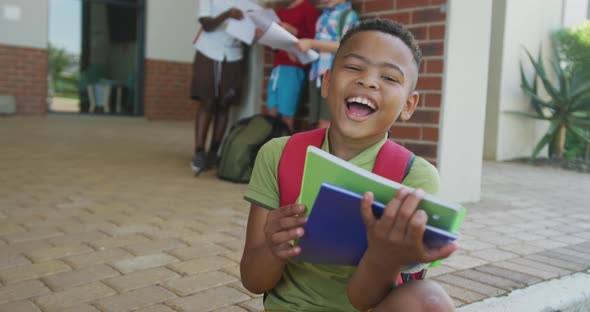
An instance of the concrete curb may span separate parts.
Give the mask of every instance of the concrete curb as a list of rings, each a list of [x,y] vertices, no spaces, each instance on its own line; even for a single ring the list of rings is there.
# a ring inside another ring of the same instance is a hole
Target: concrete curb
[[[507,312],[511,311],[528,312],[579,312],[590,311],[590,270],[586,272],[582,272],[533,285],[526,288],[516,290],[505,296],[490,298],[481,301],[466,305],[456,310],[459,312]]]

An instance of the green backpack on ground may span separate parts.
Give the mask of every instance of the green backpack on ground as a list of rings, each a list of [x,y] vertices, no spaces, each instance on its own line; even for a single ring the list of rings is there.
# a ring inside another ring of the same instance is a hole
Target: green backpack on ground
[[[219,162],[217,166],[217,175],[221,179],[239,183],[248,183],[250,179],[257,153],[264,144],[273,138],[290,134],[287,126],[279,117],[275,117],[260,114],[239,120],[230,130],[223,144]]]

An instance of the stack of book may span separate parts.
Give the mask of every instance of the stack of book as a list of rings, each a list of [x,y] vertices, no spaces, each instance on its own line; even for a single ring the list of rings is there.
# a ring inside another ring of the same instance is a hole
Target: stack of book
[[[296,261],[340,265],[357,265],[367,248],[366,229],[361,216],[360,205],[363,194],[368,191],[373,192],[375,198],[372,208],[374,215],[379,219],[385,207],[384,203],[388,203],[401,187],[407,187],[363,169],[311,145],[307,151],[300,194],[298,202],[308,207],[306,214],[310,217],[304,227],[305,235],[296,242],[302,249],[302,253],[292,259]],[[436,248],[458,239],[459,231],[465,215],[465,208],[455,203],[451,203],[427,194],[417,207],[427,213],[428,219],[423,241],[428,248]],[[439,260],[430,267],[440,264]]]

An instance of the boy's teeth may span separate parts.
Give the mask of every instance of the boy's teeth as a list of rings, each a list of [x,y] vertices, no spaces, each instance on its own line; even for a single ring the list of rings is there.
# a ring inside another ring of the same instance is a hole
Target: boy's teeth
[[[360,97],[352,97],[354,98],[350,98],[347,102],[351,103],[352,102],[360,103],[364,105],[368,106],[373,109],[375,109],[375,107],[368,99]]]

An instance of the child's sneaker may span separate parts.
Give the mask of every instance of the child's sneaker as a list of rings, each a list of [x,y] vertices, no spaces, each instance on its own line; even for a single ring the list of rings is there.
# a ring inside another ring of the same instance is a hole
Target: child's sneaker
[[[194,154],[192,158],[191,165],[192,171],[196,174],[200,173],[201,171],[206,170],[207,166],[207,162],[204,151],[199,151]]]

